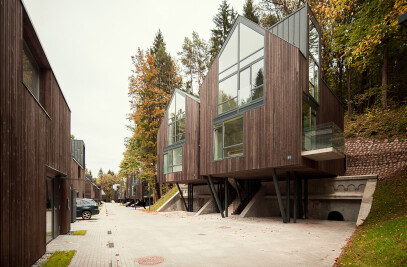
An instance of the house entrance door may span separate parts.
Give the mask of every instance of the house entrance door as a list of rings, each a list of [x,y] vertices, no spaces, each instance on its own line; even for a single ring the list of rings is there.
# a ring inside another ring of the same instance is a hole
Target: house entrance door
[[[46,179],[46,243],[50,242],[53,238],[53,225],[54,205],[53,179],[52,179],[48,177]]]
[[[59,201],[60,197],[60,183],[58,179],[49,177],[46,177],[46,242],[48,243],[59,235],[59,229],[60,221],[59,223],[60,205]]]

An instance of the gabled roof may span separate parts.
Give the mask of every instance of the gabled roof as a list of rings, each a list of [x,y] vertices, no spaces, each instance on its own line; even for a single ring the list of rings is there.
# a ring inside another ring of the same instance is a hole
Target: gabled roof
[[[265,35],[265,33],[266,29],[243,16],[239,15],[238,16],[234,22],[232,28],[229,32],[227,37],[220,50],[217,56],[219,57],[222,53],[229,41],[238,24],[241,23],[245,25],[255,31],[263,35]]]
[[[175,89],[171,96],[171,98],[166,108],[166,110],[167,112],[169,107],[170,107],[172,100],[173,102],[174,96],[178,93],[182,95],[190,98],[199,103],[200,103],[200,99],[194,96],[179,89]],[[160,127],[162,122],[161,120]]]
[[[178,93],[184,96],[187,96],[196,101],[199,103],[200,103],[200,99],[186,92],[179,89],[175,89],[168,104],[167,109],[168,109],[175,94],[176,93]]]
[[[298,48],[305,57],[307,57],[308,51],[307,43],[308,29],[308,17],[314,19],[317,24],[316,27],[317,31],[321,34],[321,30],[320,26],[316,20],[314,15],[311,9],[307,3],[301,7],[297,9],[287,16],[269,28],[270,32],[294,46]]]
[[[315,18],[308,4],[305,4],[272,26],[268,29],[266,29],[243,16],[239,15],[238,16],[235,21],[232,28],[229,33],[227,38],[223,44],[218,54],[218,58],[222,53],[229,41],[238,24],[241,23],[247,26],[253,30],[265,35],[265,30],[284,40],[299,49],[306,58],[308,49],[306,42],[307,38],[306,37],[308,33],[308,15],[310,15]],[[320,33],[320,27],[318,24],[317,29]],[[303,23],[304,19],[307,23]],[[310,14],[307,13],[310,11]]]

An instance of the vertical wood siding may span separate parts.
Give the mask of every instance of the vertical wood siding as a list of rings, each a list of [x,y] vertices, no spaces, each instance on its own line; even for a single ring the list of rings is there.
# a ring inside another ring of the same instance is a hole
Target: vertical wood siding
[[[168,113],[166,110],[165,112],[161,122],[157,135],[157,179],[160,184],[166,181],[164,179],[163,168],[163,148],[167,146],[168,144],[168,117]]]
[[[85,187],[85,170],[72,158],[71,157],[70,173],[69,177],[73,178],[77,178],[77,180],[69,180],[71,188],[77,190],[79,199],[84,197]]]
[[[0,125],[1,143],[0,162],[1,166],[0,179],[0,221],[0,266],[31,266],[45,251],[45,228],[46,200],[45,181],[47,173],[47,165],[66,175],[70,175],[70,111],[48,64],[42,49],[19,0],[0,1],[0,32],[1,42],[0,63],[1,67],[0,78]],[[23,28],[25,38],[29,39],[30,47],[35,55],[38,63],[42,68],[41,89],[43,93],[41,100],[43,106],[39,104],[22,83]],[[61,212],[60,216],[61,228],[61,234],[69,230],[69,213],[65,204],[69,188],[66,181],[61,181]]]

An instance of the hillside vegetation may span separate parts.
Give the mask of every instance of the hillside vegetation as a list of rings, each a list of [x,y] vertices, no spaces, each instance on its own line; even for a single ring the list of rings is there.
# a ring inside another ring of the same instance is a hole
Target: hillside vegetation
[[[365,113],[352,115],[351,117],[345,116],[345,138],[361,137],[379,139],[393,139],[398,138],[399,140],[403,140],[407,138],[407,106],[403,106],[395,109],[384,110],[377,108],[368,109]]]
[[[355,232],[348,243],[344,248],[342,253],[337,262],[336,266],[407,266],[407,167],[393,177],[382,181],[378,181],[370,214],[366,220]]]
[[[154,204],[151,208],[151,211],[156,211],[164,204],[174,195],[178,192],[178,189],[175,185],[173,188],[164,195],[156,202]]]

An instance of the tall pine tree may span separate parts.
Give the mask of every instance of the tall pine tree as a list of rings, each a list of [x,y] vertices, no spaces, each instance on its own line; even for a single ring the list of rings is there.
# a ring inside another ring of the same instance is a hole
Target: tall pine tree
[[[182,52],[177,53],[181,56],[181,62],[184,68],[184,74],[188,79],[185,86],[188,92],[198,91],[199,95],[199,87],[202,83],[205,76],[207,72],[209,64],[209,49],[207,44],[204,39],[200,38],[197,32],[192,32],[192,40],[186,36],[182,48]],[[198,90],[193,90],[196,88]]]
[[[260,19],[258,15],[257,7],[254,5],[253,0],[246,0],[246,1],[243,8],[243,16],[249,19],[259,25]]]
[[[167,52],[163,34],[159,29],[154,40],[153,45],[150,49],[150,54],[155,56],[155,66],[157,69],[157,86],[166,93],[171,94],[175,88],[180,88],[181,84],[181,79],[177,72],[176,64],[172,59],[169,53]]]
[[[211,30],[210,47],[210,54],[211,58],[210,62],[213,62],[214,59],[218,54],[230,31],[237,16],[237,12],[234,11],[233,7],[231,8],[227,2],[227,0],[223,0],[219,8],[218,7],[218,12],[213,19],[213,21],[215,24],[215,28]]]

